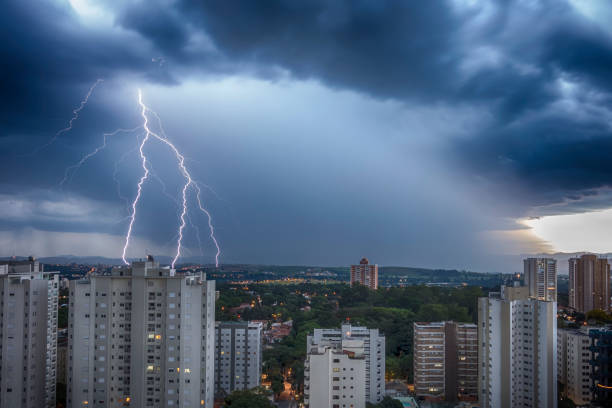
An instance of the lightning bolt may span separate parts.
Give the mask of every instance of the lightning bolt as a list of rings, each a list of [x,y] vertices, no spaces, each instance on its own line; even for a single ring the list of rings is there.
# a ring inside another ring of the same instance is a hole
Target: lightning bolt
[[[57,138],[62,134],[72,130],[74,122],[78,119],[80,111],[85,107],[88,101],[94,90],[100,83],[104,81],[103,79],[97,79],[94,83],[89,89],[85,96],[81,101],[78,107],[72,110],[73,115],[65,128],[59,130],[55,134],[48,142],[37,149],[30,154],[30,156],[44,149],[54,143]]]
[[[166,184],[156,173],[153,168],[150,168],[151,175],[160,185],[162,189],[162,194],[172,201],[172,202],[176,204],[177,208],[180,206],[178,199],[174,197],[168,193]],[[187,216],[187,220],[190,226],[194,229],[200,252],[200,256],[203,256],[202,243],[200,235],[200,231],[197,225],[194,224],[188,213]]]
[[[200,194],[201,196],[201,190],[198,184],[194,183],[195,189],[196,187],[197,192],[196,196],[199,209],[207,216],[208,223],[210,234],[209,236],[213,242],[216,248],[215,261],[215,265],[218,269],[219,263],[219,259],[221,251],[219,244],[215,236],[214,231],[214,227],[212,223],[212,218],[210,213],[202,204]]]
[[[100,151],[106,148],[107,144],[107,139],[108,137],[117,135],[118,133],[127,132],[132,132],[141,128],[139,126],[132,129],[116,129],[115,131],[108,133],[103,133],[103,144],[97,147],[92,151],[83,156],[77,163],[66,168],[65,173],[63,179],[59,182],[60,186],[63,186],[69,179],[71,180],[74,175],[83,164],[89,159],[94,156]],[[69,173],[73,170],[72,174]]]
[[[118,166],[123,162],[128,155],[134,152],[138,149],[139,143],[135,147],[125,152],[114,164],[112,176],[115,183],[118,197],[123,201],[125,205],[126,213],[130,214],[130,204],[128,198],[123,195],[121,191],[121,184],[118,176],[119,168]]]
[[[141,114],[144,120],[143,127],[146,132],[144,137],[139,146],[139,153],[143,170],[144,171],[137,185],[137,194],[131,206],[132,208],[128,229],[122,254],[122,259],[125,265],[130,265],[126,258],[127,250],[129,246],[132,231],[136,216],[136,211],[138,203],[142,194],[142,188],[149,175],[149,171],[147,165],[147,159],[143,149],[150,137],[151,133],[148,128],[148,119],[146,115],[146,111],[144,105],[141,104],[142,108]],[[139,92],[139,103],[141,98],[140,91]]]
[[[219,259],[221,251],[214,232],[214,227],[212,223],[212,217],[209,211],[202,205],[201,194],[201,189],[199,183],[194,180],[189,176],[188,180],[190,185],[192,185],[196,190],[196,197],[199,210],[207,216],[207,220],[210,233],[209,236],[216,248],[215,259],[215,265],[218,269],[219,263]],[[149,112],[154,115],[157,120],[161,135],[162,135],[164,140],[168,141],[168,138],[159,115],[154,111],[148,109]],[[179,155],[175,147],[174,150],[176,153],[182,168],[186,170],[184,163],[185,158]],[[206,184],[201,184],[210,191],[220,200],[222,200],[213,188]],[[197,238],[200,244],[201,249],[201,242],[199,234],[199,229],[192,224],[192,225],[196,230]]]
[[[138,89],[138,101],[143,122],[142,128],[145,130],[145,135],[139,147],[139,151],[143,170],[143,174],[138,183],[136,196],[132,204],[132,209],[129,224],[122,255],[123,263],[128,264],[126,254],[128,249],[136,216],[138,204],[142,195],[142,188],[150,173],[147,163],[147,159],[144,150],[146,143],[152,138],[156,139],[170,148],[176,157],[179,170],[183,176],[185,180],[181,190],[181,201],[182,209],[179,216],[178,236],[175,256],[172,260],[171,267],[174,268],[177,261],[181,254],[182,249],[183,233],[187,223],[188,201],[188,193],[190,189],[195,190],[199,210],[206,214],[210,231],[210,236],[217,250],[215,257],[215,264],[217,268],[219,264],[220,248],[214,233],[214,229],[211,215],[202,204],[200,196],[201,190],[197,183],[195,182],[185,164],[185,158],[173,143],[169,141],[161,124],[161,120],[158,114],[147,107],[143,101],[141,89]],[[148,112],[154,115],[159,122],[161,135],[151,130],[149,126]]]

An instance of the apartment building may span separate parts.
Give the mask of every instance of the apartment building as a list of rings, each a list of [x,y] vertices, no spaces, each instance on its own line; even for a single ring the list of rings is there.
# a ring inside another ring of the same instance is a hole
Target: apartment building
[[[475,324],[449,322],[414,323],[414,379],[416,395],[431,401],[473,401],[478,399],[478,347],[477,328]]]
[[[351,288],[355,284],[360,284],[374,290],[378,289],[378,265],[374,264],[369,264],[369,260],[366,258],[362,258],[359,265],[351,265],[350,272],[350,282]]]
[[[42,264],[32,258],[25,261],[0,261],[0,407],[25,408],[55,407],[56,397],[57,327],[58,287],[58,272],[45,272]]]
[[[524,274],[525,284],[529,289],[529,295],[539,300],[552,301],[557,301],[557,264],[555,259],[549,258],[528,258],[524,260]]]
[[[170,268],[162,267],[150,256],[145,262],[135,262],[129,267],[114,268],[110,275],[91,275],[88,280],[70,281],[70,306],[68,335],[67,402],[69,408],[138,407],[212,407],[214,395],[214,325],[215,281],[207,281],[203,273],[180,275]]]
[[[570,399],[577,405],[588,405],[592,399],[591,380],[591,370],[590,361],[592,355],[590,351],[591,340],[588,335],[588,329],[558,329],[557,346],[558,376],[558,382],[564,386],[563,393],[565,397]]]
[[[529,296],[529,287],[502,287],[501,292],[491,292],[488,297],[479,298],[478,308],[479,364],[479,402],[481,407],[506,408],[524,406],[557,408],[557,353],[556,302],[538,300]]]
[[[338,408],[342,407],[365,408],[366,404],[366,389],[363,385],[367,382],[366,371],[366,347],[363,339],[359,340],[344,338],[339,344],[327,345],[308,343],[307,357],[305,364],[305,377],[304,402],[307,408]]]
[[[385,337],[379,333],[378,329],[369,329],[365,327],[352,326],[349,324],[343,324],[340,329],[315,329],[312,335],[307,336],[307,346],[309,350],[315,347],[328,347],[334,351],[343,350],[343,343],[350,340],[354,340],[363,341],[364,347],[363,353],[365,361],[365,380],[363,384],[365,384],[365,394],[366,402],[377,403],[381,401],[385,395]],[[310,405],[314,408],[316,405]]]
[[[577,258],[569,258],[569,306],[575,310],[582,313],[586,313],[594,309],[598,309],[606,311],[610,310],[610,266],[608,260],[591,254],[587,254]]]
[[[216,342],[215,347],[215,394],[229,394],[235,390],[243,390],[255,388],[261,385],[262,352],[262,340],[263,324],[259,322],[216,322],[215,333]]]

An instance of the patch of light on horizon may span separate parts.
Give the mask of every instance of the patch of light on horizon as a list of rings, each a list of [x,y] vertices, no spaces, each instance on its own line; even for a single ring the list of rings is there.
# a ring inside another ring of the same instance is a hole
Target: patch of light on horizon
[[[529,227],[534,235],[550,244],[555,251],[566,252],[579,252],[583,251],[599,253],[612,252],[612,219],[612,209],[605,210],[577,214],[555,215],[523,220],[523,224]]]

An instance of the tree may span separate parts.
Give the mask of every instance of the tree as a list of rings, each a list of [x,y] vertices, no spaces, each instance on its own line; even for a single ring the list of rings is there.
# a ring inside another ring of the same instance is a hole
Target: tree
[[[230,407],[233,408],[273,408],[274,406],[268,399],[262,390],[256,388],[255,390],[235,391],[225,398],[223,407],[226,408]]]
[[[273,392],[277,396],[281,394],[284,389],[284,384],[283,377],[280,375],[276,375],[271,378],[271,388]]]
[[[398,400],[392,398],[388,396],[385,396],[381,402],[377,404],[373,404],[369,403],[366,404],[366,408],[403,408],[403,404]]]
[[[597,321],[599,323],[605,323],[611,320],[611,316],[602,310],[596,309],[589,311],[586,315],[586,319],[589,320],[593,319]]]

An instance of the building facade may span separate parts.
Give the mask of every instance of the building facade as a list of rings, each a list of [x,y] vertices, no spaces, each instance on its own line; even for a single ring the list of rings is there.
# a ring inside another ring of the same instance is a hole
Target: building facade
[[[566,329],[558,329],[557,347],[558,375],[558,382],[563,385],[563,390],[562,394],[567,398],[571,399],[576,405],[588,405],[592,399],[591,382],[591,369],[590,362],[591,358],[590,345],[591,341],[588,335],[588,330]]]
[[[364,340],[342,339],[340,345],[324,345],[308,343],[308,347],[305,368],[304,404],[308,408],[339,408],[343,407],[366,408],[366,389],[363,385],[367,383],[366,370],[366,350]]]
[[[612,400],[612,327],[605,328],[593,329],[589,331],[589,335],[591,342],[590,350],[593,354],[593,358],[591,362],[592,366],[592,385],[593,397],[592,405],[595,406],[609,407]]]
[[[529,287],[502,287],[502,292],[491,292],[488,297],[479,298],[478,308],[479,364],[479,402],[481,407],[509,408],[523,406],[557,408],[557,353],[556,302],[537,300],[529,296]]]
[[[557,301],[557,264],[555,259],[549,258],[528,258],[524,260],[524,274],[525,284],[529,289],[529,295],[539,300],[552,301]]]
[[[328,347],[333,350],[338,351],[343,351],[343,344],[349,344],[348,341],[353,340],[362,341],[364,345],[364,349],[363,353],[365,362],[365,380],[362,384],[365,384],[365,402],[378,403],[385,397],[385,337],[379,333],[378,329],[371,329],[343,324],[340,330],[336,329],[315,329],[312,335],[307,336],[307,351],[317,347]],[[312,372],[310,378],[314,378]],[[310,405],[314,408],[317,405]]]
[[[478,345],[477,328],[475,324],[458,323],[450,322],[414,323],[414,352],[413,356],[415,392],[417,396],[433,401],[474,401],[478,399]]]
[[[57,336],[58,276],[57,272],[45,272],[42,266],[33,257],[26,261],[0,261],[0,407],[22,408],[55,407],[56,390]]]
[[[177,275],[174,270],[162,267],[150,257],[146,262],[135,262],[129,267],[114,268],[110,275],[91,275],[88,280],[70,281],[70,305],[68,335],[67,402],[69,408],[100,407],[212,407],[214,395],[214,324],[215,282],[206,280],[205,274]]]
[[[360,284],[374,290],[378,289],[378,265],[374,264],[374,265],[369,264],[368,258],[362,258],[359,265],[351,265],[350,276],[350,283],[351,287],[355,284]]]
[[[569,307],[581,313],[586,313],[592,310],[597,309],[608,311],[610,310],[610,266],[608,260],[591,254],[587,254],[577,258],[569,258]]]
[[[235,390],[246,390],[261,386],[262,350],[262,340],[263,324],[259,322],[216,322],[215,337],[215,394],[229,394]]]

